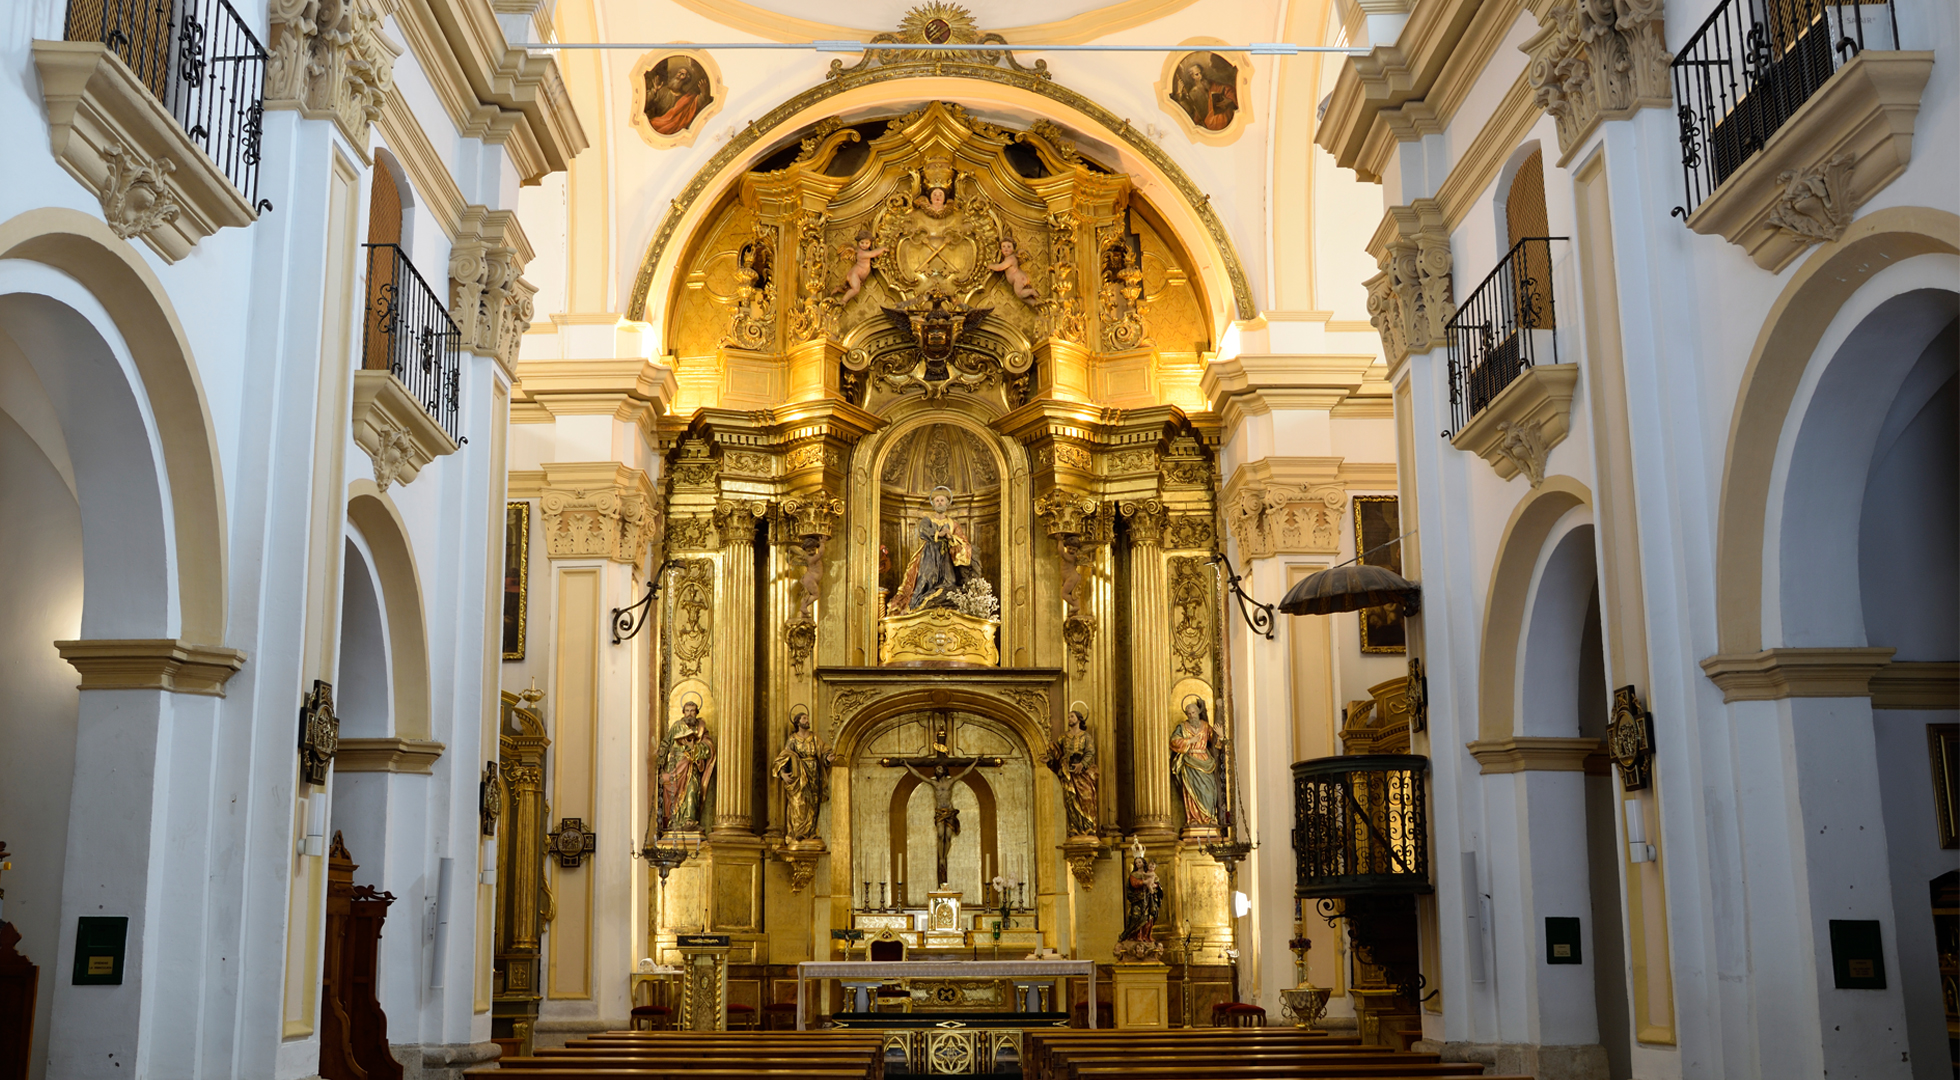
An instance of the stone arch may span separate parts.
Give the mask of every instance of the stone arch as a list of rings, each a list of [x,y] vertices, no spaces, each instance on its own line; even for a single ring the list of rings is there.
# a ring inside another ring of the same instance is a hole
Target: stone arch
[[[882,108],[904,110],[936,99],[1046,117],[1105,141],[1125,156],[1116,167],[1143,177],[1173,196],[1152,201],[1180,242],[1198,257],[1207,295],[1218,298],[1211,313],[1213,341],[1220,340],[1229,321],[1254,319],[1260,314],[1230,235],[1205,196],[1183,169],[1145,134],[1086,95],[1050,80],[1005,68],[949,64],[930,75],[898,67],[874,69],[859,78],[830,79],[783,102],[739,132],[701,168],[667,210],[648,243],[626,307],[628,318],[658,323],[654,298],[666,296],[689,237],[712,221],[719,194],[738,182],[742,173],[778,147],[782,139],[826,117],[857,114]]]
[[[1548,543],[1562,520],[1575,508],[1586,507],[1589,513],[1593,498],[1588,488],[1572,476],[1551,476],[1515,507],[1500,539],[1486,599],[1479,663],[1478,739],[1496,740],[1517,734],[1519,669],[1518,659],[1526,622],[1527,604]]]
[[[1757,653],[1768,644],[1782,644],[1780,599],[1770,591],[1770,521],[1787,519],[1788,507],[1772,519],[1772,490],[1779,464],[1788,458],[1794,439],[1786,439],[1797,397],[1818,350],[1846,305],[1878,273],[1923,255],[1960,255],[1960,215],[1925,207],[1891,207],[1858,218],[1840,240],[1817,250],[1797,269],[1767,315],[1743,375],[1730,428],[1717,521],[1716,589],[1718,653],[1729,655]],[[1765,642],[1769,632],[1779,640]]]
[[[19,298],[13,309],[55,340],[85,346],[40,373],[51,391],[87,370],[113,378],[114,388],[96,382],[61,407],[71,455],[84,514],[84,563],[89,592],[114,599],[113,603],[85,604],[82,631],[85,638],[178,638],[197,644],[222,644],[226,625],[226,528],[221,462],[208,406],[184,328],[154,270],[100,220],[73,209],[42,207],[0,222],[0,261],[18,260],[55,270],[73,280],[100,311],[88,314],[58,296],[61,285],[24,275],[21,289],[0,289]],[[114,408],[115,416],[84,417],[83,412]],[[124,351],[134,379],[122,370]]]
[[[350,528],[357,530],[373,560],[372,568],[379,591],[387,644],[394,736],[405,739],[426,740],[432,736],[427,631],[418,573],[407,527],[394,503],[369,479],[358,479],[349,484],[348,519]]]
[[[1555,687],[1564,692],[1578,685],[1589,616],[1596,620],[1597,563],[1590,509],[1582,505],[1569,508],[1549,530],[1535,568],[1521,636],[1522,655],[1515,672],[1516,733],[1521,736],[1571,738],[1582,736],[1575,694],[1543,692]],[[1606,689],[1603,679],[1596,687],[1603,715]]]

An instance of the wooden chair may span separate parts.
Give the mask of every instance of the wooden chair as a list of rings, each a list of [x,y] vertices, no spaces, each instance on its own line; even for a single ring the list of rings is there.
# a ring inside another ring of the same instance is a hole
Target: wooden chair
[[[798,1003],[793,1000],[786,1002],[775,1002],[764,1007],[763,1018],[763,1030],[790,1030],[796,1027]]]
[[[730,1002],[726,1008],[728,1030],[758,1031],[758,1013],[756,1007],[750,1004]]]
[[[1220,1002],[1213,1006],[1213,1027],[1266,1027],[1266,1013],[1263,1008],[1249,1003],[1233,1002]]]
[[[630,1019],[632,1030],[654,1031],[674,1028],[673,1008],[663,1002],[665,981],[652,978],[637,978],[633,980]]]
[[[880,962],[901,962],[906,959],[907,945],[903,938],[895,931],[888,927],[879,931],[877,935],[867,943],[868,960]]]

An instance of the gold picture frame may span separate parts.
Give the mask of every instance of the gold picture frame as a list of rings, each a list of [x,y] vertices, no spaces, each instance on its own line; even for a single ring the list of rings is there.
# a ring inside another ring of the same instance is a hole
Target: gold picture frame
[[[1389,544],[1400,535],[1398,496],[1355,496],[1352,500],[1357,562],[1366,565],[1383,566],[1399,574],[1403,571],[1400,544]],[[1362,609],[1358,614],[1361,652],[1365,654],[1407,654],[1406,621],[1398,605],[1384,605]],[[1385,544],[1391,545],[1369,555],[1370,551]]]
[[[526,620],[528,605],[528,545],[531,507],[529,501],[514,500],[507,502],[505,522],[503,624],[502,659],[506,661],[520,661],[525,658]]]

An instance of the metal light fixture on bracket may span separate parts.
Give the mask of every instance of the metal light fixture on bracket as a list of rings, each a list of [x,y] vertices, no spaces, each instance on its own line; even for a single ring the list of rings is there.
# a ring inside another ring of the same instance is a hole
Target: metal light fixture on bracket
[[[647,581],[645,595],[628,607],[611,609],[610,618],[612,629],[611,644],[618,645],[637,636],[647,623],[653,602],[657,598],[664,577],[671,570],[680,568],[677,561],[668,558]]]
[[[1222,550],[1214,552],[1211,560],[1214,565],[1223,564],[1226,580],[1225,585],[1232,599],[1236,601],[1241,615],[1252,632],[1260,634],[1269,641],[1275,637],[1274,605],[1261,603],[1250,597],[1241,586],[1241,578]]]

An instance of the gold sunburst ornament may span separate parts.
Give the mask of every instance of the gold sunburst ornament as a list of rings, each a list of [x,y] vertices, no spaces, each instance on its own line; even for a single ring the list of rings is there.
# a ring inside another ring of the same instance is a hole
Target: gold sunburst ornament
[[[908,43],[953,44],[969,44],[978,42],[978,27],[969,10],[960,5],[935,1],[909,10],[900,21],[897,40]],[[935,54],[948,57],[952,53]]]
[[[931,46],[966,45],[1008,45],[998,33],[981,31],[972,14],[965,6],[932,0],[907,10],[895,32],[882,32],[870,38],[873,44],[920,45],[918,49],[868,50],[856,65],[846,68],[841,60],[833,60],[828,78],[833,78],[875,66],[886,67],[910,64],[963,64],[987,67],[998,65],[1004,60],[1010,68],[1048,79],[1045,61],[1039,60],[1031,67],[1024,67],[1004,48],[999,51],[940,49]]]

